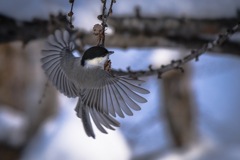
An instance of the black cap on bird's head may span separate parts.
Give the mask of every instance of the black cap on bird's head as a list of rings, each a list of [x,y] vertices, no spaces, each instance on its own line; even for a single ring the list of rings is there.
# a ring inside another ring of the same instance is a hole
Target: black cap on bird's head
[[[85,51],[81,60],[81,65],[84,66],[85,60],[89,60],[100,57],[106,57],[104,56],[109,55],[115,52],[109,51],[104,47],[98,46],[94,46],[90,48]]]

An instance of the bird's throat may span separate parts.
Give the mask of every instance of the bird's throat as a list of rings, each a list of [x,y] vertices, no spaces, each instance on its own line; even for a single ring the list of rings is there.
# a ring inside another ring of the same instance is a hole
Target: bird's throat
[[[103,69],[104,69],[104,65],[107,60],[108,60],[108,56],[104,56],[106,57],[98,57],[93,59],[87,60],[85,60],[85,64],[84,67],[87,68],[94,68],[99,67]]]

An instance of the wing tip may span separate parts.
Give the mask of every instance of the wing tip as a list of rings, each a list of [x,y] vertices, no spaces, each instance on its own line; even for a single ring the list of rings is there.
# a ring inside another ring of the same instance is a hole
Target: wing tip
[[[131,116],[135,115],[131,112],[131,113],[127,115],[129,116]]]
[[[146,89],[139,86],[137,87],[141,88],[141,92],[139,92],[137,93],[144,94],[150,94],[150,91]]]
[[[146,99],[142,97],[142,98],[143,101],[141,102],[138,103],[147,103],[148,102],[147,99]]]
[[[146,94],[150,94],[150,91],[146,89],[144,90],[146,90]]]
[[[88,134],[88,137],[92,137],[94,140],[96,138],[95,135],[96,134]]]

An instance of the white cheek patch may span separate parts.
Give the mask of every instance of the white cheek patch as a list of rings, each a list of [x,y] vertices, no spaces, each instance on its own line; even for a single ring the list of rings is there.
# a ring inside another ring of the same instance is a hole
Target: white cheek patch
[[[109,56],[104,56],[106,57],[93,58],[95,59],[87,60],[85,62],[85,67],[88,68],[92,68],[97,67],[104,68],[104,63],[107,61],[108,57]]]

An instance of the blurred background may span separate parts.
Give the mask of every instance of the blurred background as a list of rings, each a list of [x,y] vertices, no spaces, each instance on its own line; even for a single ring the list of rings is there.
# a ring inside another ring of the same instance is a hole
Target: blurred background
[[[142,111],[134,111],[134,116],[124,118],[116,117],[121,123],[121,127],[111,131],[106,135],[99,132],[95,126],[96,139],[88,138],[85,134],[81,121],[76,115],[74,109],[78,99],[69,99],[58,92],[47,80],[40,63],[41,53],[47,36],[56,29],[68,28],[67,15],[71,6],[68,0],[14,0],[6,1],[0,0],[0,160],[114,160],[240,160],[240,126],[239,122],[240,112],[240,36],[238,32],[220,47],[216,47],[211,51],[200,56],[198,62],[192,61],[183,66],[185,72],[171,71],[164,73],[160,80],[157,76],[140,77],[143,81],[147,81],[142,85],[152,93],[144,96],[149,102],[141,105]],[[200,48],[204,43],[214,40],[219,34],[236,25],[240,18],[240,0],[160,0],[140,0],[136,1],[118,0],[113,6],[113,15],[109,18],[105,46],[116,53],[111,56],[112,68],[126,70],[130,66],[132,70],[147,70],[150,63],[154,69],[190,54],[190,49]],[[80,56],[88,47],[98,44],[92,32],[93,24],[101,23],[96,17],[101,14],[102,4],[100,0],[75,0],[73,11],[73,24],[75,28],[71,33],[76,46],[75,56]],[[110,0],[108,0],[107,7],[109,7]]]

